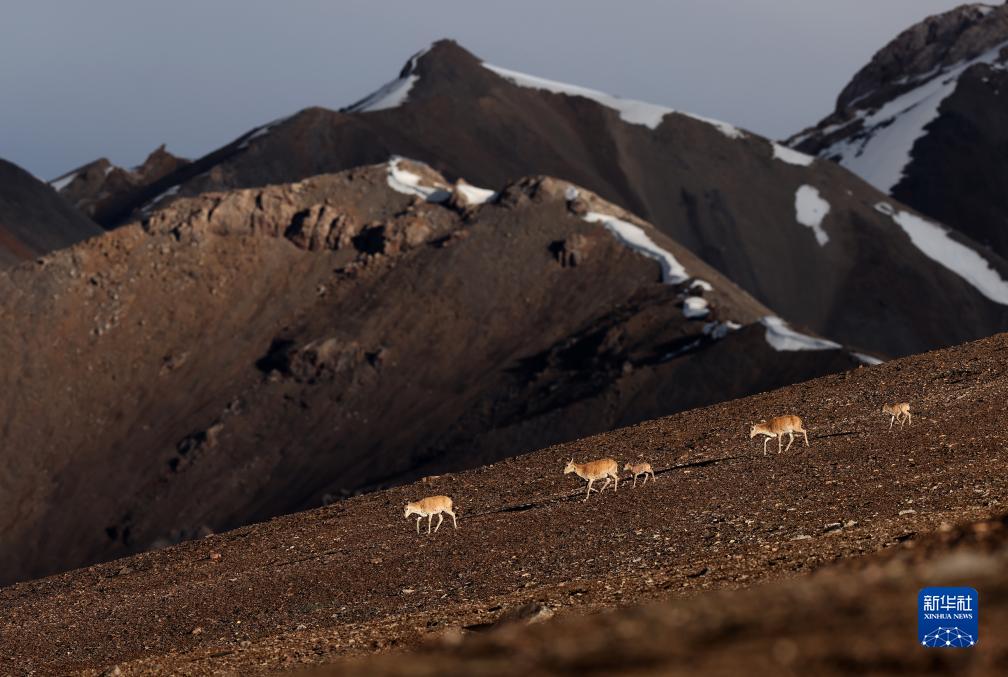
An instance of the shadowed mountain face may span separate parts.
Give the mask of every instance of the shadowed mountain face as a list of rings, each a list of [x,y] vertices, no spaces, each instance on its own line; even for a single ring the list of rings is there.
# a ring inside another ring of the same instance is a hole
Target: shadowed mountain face
[[[1008,171],[1008,106],[1004,101],[1008,86],[1008,7],[971,4],[931,17],[906,30],[876,54],[842,91],[835,111],[817,125],[791,138],[790,146],[841,163],[893,197],[950,226],[1003,257],[1008,255],[1008,196],[1002,187]]]
[[[837,340],[887,354],[901,354],[975,338],[1008,327],[1008,264],[966,240],[960,246],[974,265],[966,271],[942,260],[899,218],[901,207],[883,204],[888,198],[836,165],[807,157],[725,124],[490,67],[454,43],[443,41],[411,59],[397,80],[342,112],[312,108],[252,131],[228,145],[141,189],[108,224],[176,198],[225,189],[266,186],[385,160],[393,153],[426,161],[450,178],[464,176],[475,184],[497,186],[519,175],[546,174],[564,177],[645,218],[781,315]],[[949,239],[938,224],[923,224],[932,241]],[[948,308],[958,308],[959,321],[948,321]]]
[[[101,228],[68,205],[50,188],[16,165],[0,159],[0,268],[47,253],[101,233]]]
[[[836,344],[795,333],[742,290],[654,228],[594,195],[553,179],[533,178],[509,184],[497,197],[464,184],[452,185],[423,165],[400,161],[289,184],[178,199],[145,219],[46,258],[41,265],[21,266],[0,275],[1,312],[20,321],[0,328],[0,384],[9,395],[0,406],[0,550],[20,554],[0,561],[0,580],[34,576],[289,512],[349,492],[448,469],[468,467],[675,411],[713,403],[861,364]]]

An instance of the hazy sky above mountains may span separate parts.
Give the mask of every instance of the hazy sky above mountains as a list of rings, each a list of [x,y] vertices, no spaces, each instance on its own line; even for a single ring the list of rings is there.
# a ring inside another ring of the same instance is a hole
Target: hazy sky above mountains
[[[103,155],[120,165],[135,165],[162,142],[174,153],[195,158],[255,126],[313,104],[337,108],[359,99],[395,76],[410,55],[440,37],[452,37],[479,57],[498,65],[725,120],[778,139],[814,123],[830,110],[842,86],[886,42],[914,22],[962,3],[943,0],[698,0],[511,0],[491,3],[471,0],[377,1],[355,0],[176,0],[156,3],[148,0],[13,0],[3,3],[0,40],[0,154],[46,180]]]

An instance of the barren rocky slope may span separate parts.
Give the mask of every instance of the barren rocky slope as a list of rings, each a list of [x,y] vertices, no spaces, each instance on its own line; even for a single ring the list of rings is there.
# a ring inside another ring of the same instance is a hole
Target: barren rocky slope
[[[121,674],[257,673],[435,642],[454,643],[508,618],[539,617],[626,606],[649,600],[697,596],[707,590],[744,588],[763,581],[788,581],[829,564],[892,549],[932,548],[929,533],[1003,512],[1008,473],[1006,418],[1008,334],[975,343],[860,369],[579,440],[472,470],[337,502],[333,505],[170,548],[0,589],[0,672],[37,674],[98,673],[115,665]],[[698,599],[667,611],[634,611],[611,617],[566,620],[526,636],[503,634],[407,662],[407,671],[490,669],[513,646],[518,667],[612,670],[608,656],[643,672],[681,656],[686,665],[712,668],[781,659],[801,673],[803,667],[916,672],[949,664],[950,656],[919,653],[909,629],[904,650],[895,633],[912,625],[914,582],[895,582],[888,566],[828,582],[714,600]],[[623,461],[644,456],[659,470],[656,482],[634,489],[627,484],[582,502],[583,483],[560,473],[565,460],[609,455]],[[748,421],[783,412],[801,412],[810,431],[810,446],[765,456],[746,434]],[[995,624],[1004,617],[1003,572],[982,562],[975,579],[994,626],[984,625],[976,666],[1004,664]],[[439,492],[453,496],[460,527],[418,536],[402,512],[403,502]],[[879,403],[903,399],[913,402],[914,425],[890,431]],[[614,627],[616,639],[639,637],[641,621],[652,630],[651,642],[609,655],[598,628]],[[833,598],[844,606],[831,618],[809,623]],[[882,626],[881,613],[896,608],[878,643],[864,634]],[[763,600],[777,600],[762,621],[753,617]],[[848,640],[828,645],[823,634],[834,627]],[[948,581],[962,577],[921,570],[913,574]],[[792,636],[798,647],[767,642]],[[868,631],[851,624],[863,617]],[[676,624],[689,626],[677,639]]]
[[[0,317],[18,319],[0,325],[0,383],[7,394],[0,407],[0,550],[18,555],[0,559],[0,579],[7,581],[48,573],[322,504],[336,497],[446,469],[464,468],[630,423],[849,368],[862,362],[839,346],[794,333],[769,311],[687,251],[630,214],[564,182],[536,177],[509,184],[496,198],[464,184],[452,186],[422,165],[400,161],[286,185],[210,194],[174,202],[137,223],[0,275]],[[623,243],[650,249],[650,259]]]
[[[946,249],[954,247],[938,224],[908,225],[901,205],[882,206],[889,198],[831,162],[817,161],[730,125],[489,66],[453,42],[441,41],[409,60],[399,78],[342,112],[313,107],[256,129],[138,191],[117,215],[105,215],[108,226],[156,201],[164,205],[176,196],[297,181],[313,175],[384,161],[393,153],[426,161],[450,178],[463,177],[478,185],[499,186],[515,177],[534,174],[560,176],[586,187],[651,222],[782,316],[840,342],[860,344],[888,355],[905,354],[985,336],[1008,327],[1008,263],[964,239],[951,264],[916,236],[923,228]],[[973,262],[970,270],[954,269],[965,256]],[[948,321],[948,308],[959,308],[958,321]]]
[[[743,592],[702,595],[683,602],[648,605],[526,627],[516,622],[493,633],[466,638],[449,633],[412,654],[396,654],[302,672],[306,675],[436,676],[629,674],[636,675],[756,674],[761,675],[939,674],[1002,675],[1008,668],[1008,650],[1001,631],[1008,619],[1008,517],[955,526],[945,523],[936,534],[904,542],[884,553],[828,567],[806,580],[792,580]],[[976,647],[968,650],[925,649],[916,644],[913,612],[919,589],[930,586],[962,585],[982,590],[982,635]]]
[[[797,135],[788,142],[806,152],[838,161],[879,188],[923,213],[950,226],[1003,256],[1008,255],[1008,200],[1002,187],[1008,171],[1008,109],[1003,98],[1008,90],[1008,7],[973,3],[930,17],[906,30],[877,53],[840,94],[835,111],[816,126]]]
[[[101,233],[101,228],[68,205],[50,188],[16,165],[0,159],[0,269],[70,245]]]

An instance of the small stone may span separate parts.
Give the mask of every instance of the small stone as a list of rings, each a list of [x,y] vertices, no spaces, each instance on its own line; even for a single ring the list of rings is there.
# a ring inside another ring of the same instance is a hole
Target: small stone
[[[916,510],[912,509],[906,509],[899,511],[899,516],[916,514]]]
[[[209,556],[209,560],[212,561],[216,562],[221,560],[221,554],[218,552],[212,552]]]
[[[197,636],[203,633],[203,631],[202,627],[196,627],[191,631],[191,635],[193,636]]]

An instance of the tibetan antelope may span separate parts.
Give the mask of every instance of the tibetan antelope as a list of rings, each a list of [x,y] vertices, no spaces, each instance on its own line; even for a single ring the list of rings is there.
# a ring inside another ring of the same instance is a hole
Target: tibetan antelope
[[[417,533],[420,534],[420,522],[424,517],[428,517],[428,534],[431,534],[431,523],[434,515],[439,516],[439,521],[434,529],[435,534],[444,519],[442,512],[451,516],[454,528],[457,529],[456,515],[453,511],[452,499],[446,496],[432,496],[413,502],[406,503],[403,517],[408,517],[412,514],[418,515],[416,525]]]
[[[654,480],[654,473],[650,463],[644,462],[634,464],[628,463],[624,466],[624,471],[630,471],[633,475],[633,487],[635,488],[638,476],[644,475],[642,486],[646,485],[649,474],[652,480]]]
[[[887,404],[882,405],[882,414],[891,416],[890,429],[892,429],[894,422],[899,421],[902,428],[905,422],[912,424],[911,420],[910,407],[910,403],[905,403]]]
[[[775,417],[768,422],[753,424],[750,430],[750,440],[760,434],[766,436],[764,440],[764,456],[767,452],[766,448],[769,439],[776,437],[778,441],[778,453],[781,453],[782,438],[784,434],[789,434],[789,443],[784,451],[788,450],[793,442],[795,433],[801,433],[804,437],[805,446],[809,446],[806,431],[799,416],[787,415]]]
[[[579,464],[574,462],[573,457],[565,467],[564,474],[574,473],[588,482],[586,496],[584,500],[587,501],[591,491],[593,482],[604,478],[605,482],[600,490],[596,490],[601,493],[614,480],[614,492],[618,490],[619,475],[617,462],[609,458]]]

